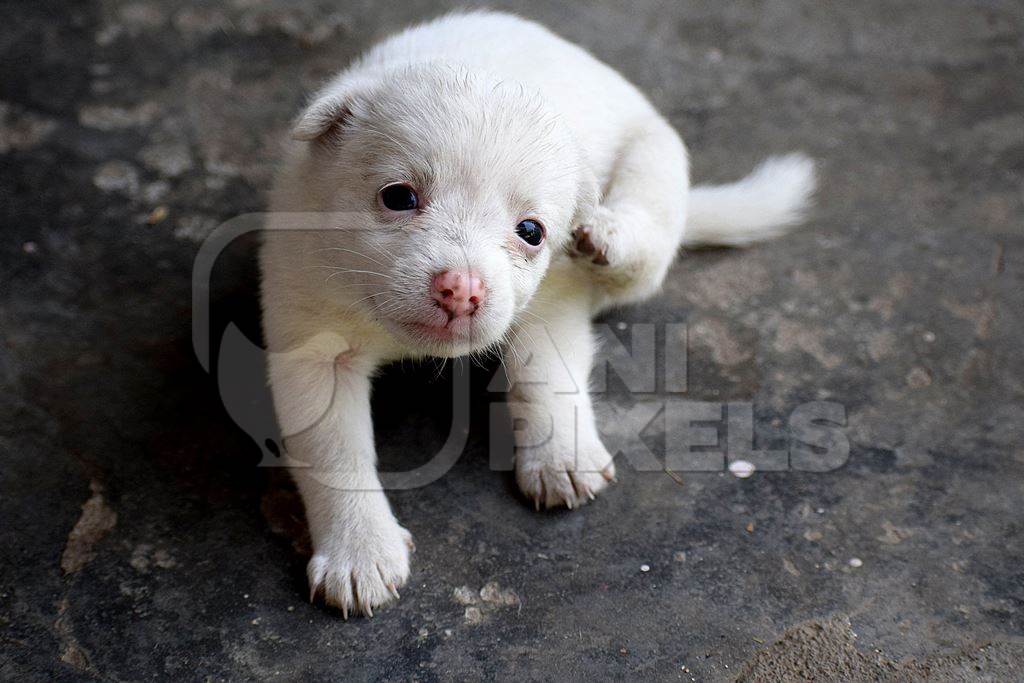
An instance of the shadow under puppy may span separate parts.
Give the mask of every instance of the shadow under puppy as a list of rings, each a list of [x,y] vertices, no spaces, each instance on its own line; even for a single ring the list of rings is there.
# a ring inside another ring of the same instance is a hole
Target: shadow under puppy
[[[777,234],[800,218],[813,190],[813,165],[798,155],[769,160],[744,180],[731,185],[689,189],[687,152],[679,136],[638,90],[611,68],[539,25],[501,12],[456,14],[407,30],[374,47],[325,86],[296,121],[284,166],[276,181],[261,259],[263,315],[271,386],[290,464],[306,508],[315,553],[307,566],[311,592],[347,613],[366,613],[391,600],[409,576],[410,534],[395,520],[377,474],[370,406],[371,377],[379,365],[406,357],[455,357],[501,349],[516,407],[516,480],[523,493],[539,505],[576,508],[603,491],[616,470],[598,435],[587,385],[593,354],[590,320],[609,306],[640,300],[657,292],[681,244],[741,245]],[[561,392],[549,379],[567,373],[578,391]]]

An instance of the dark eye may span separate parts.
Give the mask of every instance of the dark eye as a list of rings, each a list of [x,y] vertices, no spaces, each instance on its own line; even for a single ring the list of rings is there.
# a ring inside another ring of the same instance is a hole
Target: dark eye
[[[532,246],[539,246],[544,238],[544,228],[540,223],[534,220],[528,219],[520,222],[516,228],[516,233],[523,241]]]
[[[380,200],[384,207],[391,211],[400,212],[415,210],[418,206],[418,197],[415,191],[411,186],[405,184],[397,183],[386,186],[379,191]]]

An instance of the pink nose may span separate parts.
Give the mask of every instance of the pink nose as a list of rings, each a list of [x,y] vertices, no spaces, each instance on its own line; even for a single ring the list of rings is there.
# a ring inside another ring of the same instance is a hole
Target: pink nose
[[[472,316],[485,300],[485,287],[483,281],[472,272],[464,271],[446,271],[433,276],[431,295],[441,308],[446,311],[450,319]]]

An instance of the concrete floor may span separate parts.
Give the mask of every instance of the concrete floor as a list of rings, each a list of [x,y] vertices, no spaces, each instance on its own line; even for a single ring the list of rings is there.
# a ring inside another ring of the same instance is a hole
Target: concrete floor
[[[0,230],[0,679],[81,679],[582,679],[776,680],[782,678],[1020,680],[1024,659],[1024,527],[1022,523],[1024,404],[1024,193],[1024,9],[1015,1],[627,3],[490,2],[541,20],[625,72],[666,112],[690,145],[697,180],[737,178],[765,154],[803,148],[821,162],[820,204],[806,231],[744,252],[714,251],[683,255],[660,298],[609,317],[609,322],[687,322],[690,332],[689,399],[752,403],[761,445],[784,443],[786,419],[804,402],[827,399],[845,407],[850,454],[843,467],[827,472],[691,473],[635,472],[623,462],[619,484],[581,512],[534,513],[515,493],[509,474],[489,471],[486,426],[475,420],[468,449],[450,473],[432,486],[391,496],[398,516],[418,540],[412,579],[400,602],[369,620],[349,620],[306,602],[301,507],[282,470],[257,466],[261,449],[233,423],[191,349],[191,267],[200,241],[225,218],[262,208],[281,133],[309,90],[379,36],[449,7],[449,3],[240,0],[199,5],[150,1],[5,3],[0,38]],[[375,400],[399,407],[377,423],[382,461],[395,464],[446,437],[445,401],[451,377],[428,366],[387,372]],[[222,260],[213,297],[217,320],[256,330],[252,242],[243,240]],[[474,416],[488,414],[487,369],[475,369]],[[629,407],[631,398],[612,383],[610,406]],[[665,453],[655,423],[647,436],[655,453]]]

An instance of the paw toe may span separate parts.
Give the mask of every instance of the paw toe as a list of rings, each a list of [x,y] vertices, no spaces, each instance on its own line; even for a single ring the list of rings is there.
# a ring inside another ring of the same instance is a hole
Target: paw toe
[[[603,490],[614,475],[614,467],[610,464],[603,469],[588,471],[583,469],[571,470],[551,465],[545,465],[529,468],[523,468],[517,471],[517,480],[520,489],[528,499],[532,499],[538,512],[542,504],[545,508],[564,507],[575,509],[595,499],[597,494]]]
[[[345,552],[344,548],[329,552],[316,553],[307,566],[311,601],[321,594],[325,604],[340,610],[343,617],[360,614],[372,617],[374,610],[399,598],[398,588],[404,585],[409,575],[409,564],[406,543],[411,543],[411,536],[403,529],[404,534],[395,537],[394,542],[386,544],[382,547]]]
[[[607,244],[597,235],[591,226],[580,226],[573,231],[573,249],[570,254],[575,257],[589,257],[592,263],[603,266],[609,265],[607,254]]]
[[[596,252],[596,247],[592,240],[592,232],[590,226],[581,226],[575,229],[573,234],[575,251],[582,255],[590,255]]]

